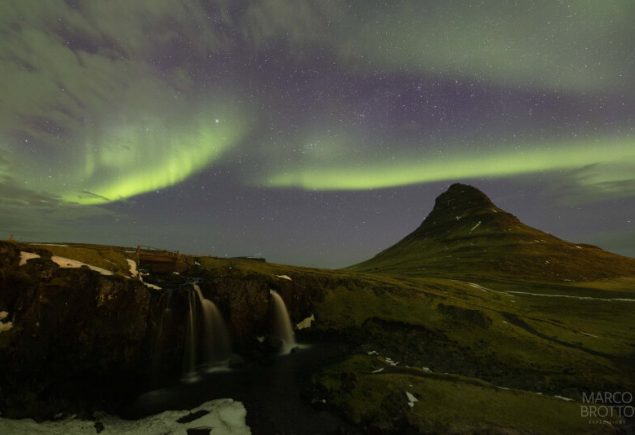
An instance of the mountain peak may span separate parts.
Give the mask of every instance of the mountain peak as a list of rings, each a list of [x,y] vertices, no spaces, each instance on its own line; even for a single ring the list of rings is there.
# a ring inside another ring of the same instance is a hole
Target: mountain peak
[[[451,185],[447,190],[436,198],[434,208],[417,230],[410,235],[414,237],[422,237],[446,235],[456,227],[463,227],[471,222],[473,226],[479,222],[498,222],[499,226],[505,226],[517,221],[514,216],[500,209],[490,200],[488,196],[478,189],[469,185],[457,183]]]
[[[488,196],[478,189],[470,185],[455,183],[450,186],[447,191],[438,196],[435,202],[435,206],[433,212],[438,209],[447,210],[452,210],[458,212],[479,208],[484,209],[497,209]]]
[[[614,276],[635,276],[635,260],[606,252],[596,247],[570,243],[526,225],[513,215],[499,208],[482,192],[476,188],[465,184],[454,184],[436,198],[434,208],[417,229],[392,246],[381,252],[371,259],[354,266],[355,270],[449,277],[479,277],[489,279],[523,278],[540,281],[588,281]]]

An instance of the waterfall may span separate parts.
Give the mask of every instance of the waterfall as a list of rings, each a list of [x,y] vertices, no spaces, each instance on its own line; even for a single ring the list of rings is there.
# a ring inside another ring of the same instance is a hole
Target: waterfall
[[[163,357],[165,336],[169,326],[173,320],[172,317],[172,303],[173,291],[166,291],[161,296],[159,300],[159,308],[160,312],[159,316],[158,329],[154,341],[152,357],[152,382],[155,386],[159,385],[162,368],[162,363]]]
[[[273,290],[269,290],[272,297],[273,303],[274,326],[273,331],[274,335],[282,341],[281,355],[290,353],[292,349],[296,347],[295,336],[293,331],[291,322],[285,302],[279,294]]]
[[[186,331],[184,363],[183,368],[183,375],[182,380],[186,382],[196,382],[199,378],[196,368],[197,344],[196,334],[197,330],[196,326],[197,322],[197,306],[192,292],[188,292],[188,321]]]
[[[170,371],[170,365],[165,363],[165,356],[173,357],[172,349],[180,348],[180,341],[183,336],[182,382],[195,382],[199,380],[202,373],[223,370],[227,370],[232,352],[230,337],[221,312],[211,300],[205,298],[198,284],[194,282],[189,282],[176,289],[165,290],[159,299],[159,312],[154,340],[151,371],[152,381],[155,386],[159,386],[166,373]],[[179,335],[180,327],[184,323],[184,335]]]
[[[231,348],[229,336],[224,320],[218,308],[212,301],[205,298],[198,284],[194,283],[193,287],[198,297],[203,314],[202,347],[202,355],[201,362],[209,367],[212,367],[229,359],[231,352]]]

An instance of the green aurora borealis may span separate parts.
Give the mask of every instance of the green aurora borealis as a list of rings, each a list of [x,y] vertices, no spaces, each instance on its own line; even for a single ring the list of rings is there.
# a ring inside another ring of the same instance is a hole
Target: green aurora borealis
[[[372,254],[386,241],[381,238],[406,233],[421,220],[444,185],[459,180],[476,184],[514,213],[528,213],[529,223],[561,235],[598,243],[617,239],[616,250],[635,256],[635,251],[623,248],[625,240],[635,240],[635,98],[634,3],[627,0],[590,1],[337,1],[299,0],[135,1],[27,0],[0,4],[0,230],[26,240],[79,240],[132,245],[139,243],[222,255],[261,254],[279,261],[342,266]],[[339,253],[323,263],[321,258],[332,249]],[[527,211],[532,200],[541,205]]]

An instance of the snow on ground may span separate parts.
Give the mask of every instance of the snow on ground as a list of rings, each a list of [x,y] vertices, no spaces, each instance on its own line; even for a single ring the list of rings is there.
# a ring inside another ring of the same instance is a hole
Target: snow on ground
[[[478,221],[470,230],[470,233],[477,229],[482,223],[482,221]]]
[[[627,298],[602,298],[586,296],[561,295],[559,294],[550,294],[534,293],[518,291],[508,291],[507,293],[532,296],[542,297],[561,298],[567,298],[581,300],[588,300],[616,302],[635,302],[635,299]]]
[[[161,287],[151,283],[148,283],[143,280],[143,276],[146,275],[150,275],[148,274],[140,273],[139,276],[140,281],[147,287],[154,290],[159,290],[163,289]]]
[[[281,279],[283,279],[287,280],[292,281],[292,278],[287,275],[274,275],[277,277]]]
[[[398,362],[397,362],[388,357],[386,357],[385,356],[384,361],[391,366],[396,366],[400,363]]]
[[[171,434],[186,435],[187,429],[204,427],[211,428],[214,435],[244,435],[251,434],[251,430],[246,424],[246,410],[242,403],[229,399],[221,399],[203,403],[202,405],[189,411],[168,411],[138,420],[125,420],[105,414],[96,420],[105,425],[101,435],[117,434],[126,435],[148,435]],[[93,434],[97,433],[94,421],[73,419],[38,423],[31,419],[16,420],[0,418],[0,434],[65,435]],[[177,419],[200,410],[209,411],[209,413],[188,423],[178,423]]]
[[[163,289],[161,287],[151,283],[143,282],[144,285],[149,288],[155,290],[159,290]]]
[[[491,291],[491,290],[478,284],[469,282],[467,284],[470,286],[485,292],[487,292]]]
[[[410,408],[414,407],[414,403],[419,401],[418,400],[412,393],[411,393],[407,391],[405,393],[408,401],[408,405]]]
[[[556,395],[552,397],[565,401],[569,402],[574,400],[572,399],[567,397]]]
[[[0,322],[0,333],[7,331],[8,331],[13,328],[13,323],[11,322]]]
[[[13,326],[13,323],[9,321],[5,322],[4,321],[9,315],[10,314],[6,311],[0,311],[0,333],[10,330]]]
[[[138,277],[138,274],[137,265],[135,261],[131,259],[128,259],[126,260],[129,266],[129,270],[130,276],[134,278]]]
[[[312,315],[308,317],[296,324],[297,329],[300,330],[308,328],[310,328],[315,320],[314,314],[310,314]]]
[[[52,256],[51,260],[58,265],[63,268],[79,268],[83,266],[86,266],[92,270],[98,272],[103,275],[113,275],[113,272],[102,268],[91,265],[75,260],[57,256]]]
[[[43,246],[54,246],[63,247],[67,247],[69,246],[65,244],[47,243],[30,243],[30,245]]]
[[[21,255],[20,259],[19,266],[22,266],[26,264],[29,260],[41,257],[37,254],[23,251],[21,251],[20,255]]]

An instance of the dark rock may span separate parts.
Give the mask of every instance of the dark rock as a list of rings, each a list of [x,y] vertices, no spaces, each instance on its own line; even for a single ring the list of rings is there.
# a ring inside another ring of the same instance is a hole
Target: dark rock
[[[271,334],[273,321],[270,290],[276,290],[284,300],[290,315],[293,324],[309,316],[315,311],[314,306],[323,299],[327,289],[337,287],[337,282],[327,276],[315,276],[309,273],[296,277],[291,281],[280,279],[273,275],[257,273],[243,273],[237,268],[209,271],[204,273],[200,286],[205,296],[216,303],[226,319],[235,348],[239,351],[249,353],[253,351],[254,347],[253,338]]]
[[[97,433],[101,433],[105,428],[104,424],[102,422],[96,421],[94,425],[96,432]]]
[[[15,266],[19,265],[20,257],[20,249],[16,243],[2,241],[0,244],[0,267]]]
[[[203,410],[199,410],[197,411],[189,414],[177,419],[177,422],[183,424],[191,422],[200,418],[205,415],[209,414],[209,411]]]
[[[116,408],[124,400],[144,388],[147,363],[147,322],[150,298],[149,290],[139,282],[116,276],[104,276],[87,269],[63,269],[44,258],[32,260],[22,267],[11,266],[0,269],[0,309],[6,309],[13,317],[14,327],[11,331],[11,340],[0,353],[0,409],[5,416],[14,418],[31,417],[38,419],[50,418],[57,413],[86,415],[94,405],[107,410]]]
[[[232,368],[240,368],[244,366],[245,364],[245,359],[240,356],[236,354],[232,354],[229,360],[229,367]]]
[[[208,427],[198,427],[196,428],[188,428],[187,431],[186,431],[188,435],[208,435],[212,432],[212,428]]]
[[[273,336],[267,336],[263,344],[265,345],[265,351],[272,353],[279,353],[282,348],[283,344],[283,342],[280,338]]]

